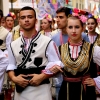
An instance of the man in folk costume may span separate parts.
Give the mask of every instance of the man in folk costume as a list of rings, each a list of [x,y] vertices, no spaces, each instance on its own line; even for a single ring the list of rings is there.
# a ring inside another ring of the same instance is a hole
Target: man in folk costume
[[[6,70],[6,68],[8,64],[7,51],[8,50],[6,50],[9,43],[8,38],[9,38],[8,33],[8,31],[2,26],[1,25],[1,20],[3,16],[3,13],[1,9],[0,11],[0,99],[4,100],[4,94],[2,90],[3,86],[4,76],[6,74],[4,74]],[[7,42],[8,40],[8,44]]]
[[[16,86],[14,98],[14,100],[34,100],[32,99],[39,100],[52,100],[51,92],[50,87],[49,81],[49,77],[51,77],[51,75],[47,75],[46,72],[50,73],[49,70],[52,66],[58,65],[59,66],[63,66],[63,65],[59,58],[59,53],[57,47],[53,41],[48,37],[41,34],[42,33],[37,33],[35,26],[37,20],[36,19],[36,13],[34,9],[30,7],[26,6],[21,9],[19,13],[19,23],[23,30],[23,33],[21,37],[20,37],[16,40],[12,42],[8,50],[9,52],[9,64],[7,68],[7,71],[9,76],[14,83],[15,81]]]

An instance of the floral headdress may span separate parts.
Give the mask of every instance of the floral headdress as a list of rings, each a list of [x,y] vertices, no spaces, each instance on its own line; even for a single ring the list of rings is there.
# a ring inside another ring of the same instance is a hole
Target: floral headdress
[[[84,15],[86,14],[85,11],[80,10],[76,8],[74,8],[71,12],[72,17],[73,16],[77,16],[83,23],[86,23],[87,19],[88,18]]]
[[[88,18],[94,17],[97,21],[99,23],[100,23],[100,19],[98,15],[94,15],[90,14],[89,13]]]
[[[51,15],[46,13],[44,19],[45,17],[48,21],[52,21],[52,16]]]
[[[97,22],[100,23],[100,18],[99,19],[98,17]]]
[[[14,12],[10,12],[7,16],[11,16],[15,21],[16,18],[16,14],[15,16]]]

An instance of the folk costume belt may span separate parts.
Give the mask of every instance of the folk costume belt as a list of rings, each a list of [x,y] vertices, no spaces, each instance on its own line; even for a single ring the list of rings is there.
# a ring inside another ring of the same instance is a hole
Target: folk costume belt
[[[15,74],[15,76],[17,76],[21,74],[27,75],[28,74],[40,74],[41,72],[45,67],[46,66],[42,66],[42,67],[35,68],[25,69],[19,68],[14,70]],[[26,88],[24,88],[16,84],[16,90],[19,94],[20,93]],[[50,84],[49,79],[47,79],[43,80],[40,84],[40,85],[45,84],[49,84],[49,82]],[[33,78],[34,77],[29,77],[25,78],[25,79],[29,80]],[[28,86],[31,86],[29,83]]]
[[[82,82],[82,84],[84,88],[85,92],[86,90],[86,85],[83,84],[86,78],[90,78],[90,75],[86,75],[82,77],[73,78],[67,77],[63,77],[64,81],[73,82]]]

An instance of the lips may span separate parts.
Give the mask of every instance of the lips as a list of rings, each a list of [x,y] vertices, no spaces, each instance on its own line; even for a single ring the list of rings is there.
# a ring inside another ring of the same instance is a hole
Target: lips
[[[28,23],[23,25],[28,26],[31,24]]]
[[[77,34],[72,34],[73,37],[77,36]]]
[[[92,27],[90,27],[89,30],[92,30]]]

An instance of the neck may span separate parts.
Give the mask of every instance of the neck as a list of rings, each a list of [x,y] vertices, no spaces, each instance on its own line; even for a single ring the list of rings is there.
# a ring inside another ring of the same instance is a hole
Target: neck
[[[5,28],[9,31],[13,29],[10,28],[7,28],[7,27]]]
[[[93,35],[98,34],[94,31],[90,32],[88,32],[88,34]]]
[[[53,31],[49,28],[50,29],[43,30],[46,32],[51,32]]]
[[[62,34],[64,34],[62,35],[67,34],[66,29],[65,27],[63,30],[62,28]]]
[[[29,38],[33,38],[31,37],[37,33],[37,32],[35,28],[29,31],[28,29],[28,31],[24,30],[23,31],[23,36]]]
[[[69,42],[72,44],[77,44],[82,42],[82,38],[81,38],[77,40],[71,40],[70,38]]]

